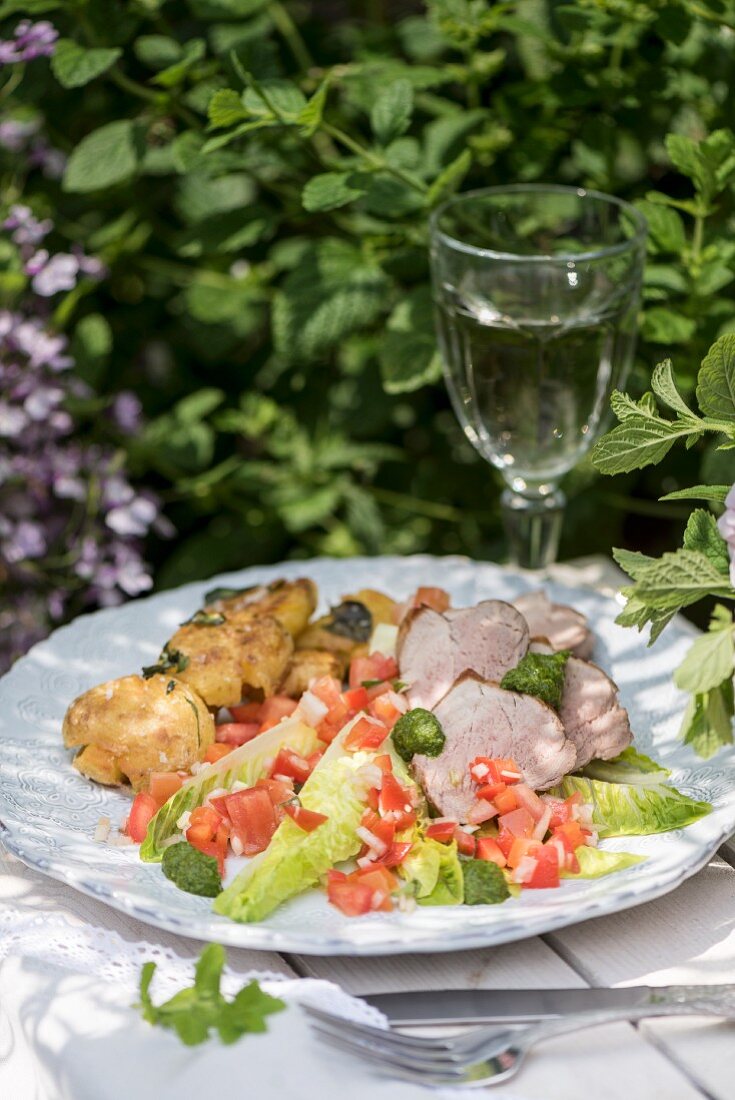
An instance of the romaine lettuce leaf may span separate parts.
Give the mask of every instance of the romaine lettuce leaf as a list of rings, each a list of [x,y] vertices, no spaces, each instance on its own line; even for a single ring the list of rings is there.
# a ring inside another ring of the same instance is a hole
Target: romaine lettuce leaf
[[[598,878],[614,872],[623,870],[645,860],[645,856],[628,853],[613,852],[593,847],[583,846],[577,849],[576,854],[580,867],[579,872],[561,871],[561,878],[580,879]]]
[[[588,778],[615,783],[649,785],[663,782],[670,776],[671,772],[647,756],[638,752],[632,747],[628,747],[615,758],[607,761],[593,760],[580,770],[580,774]]]
[[[305,833],[288,817],[280,824],[266,851],[246,866],[214,903],[214,911],[241,922],[256,922],[265,918],[283,902],[315,884],[333,865],[356,856],[362,843],[356,834],[365,806],[365,792],[355,780],[355,772],[372,758],[366,753],[345,753],[343,742],[353,723],[349,723],[333,742],[301,790],[299,798],[304,807],[327,815],[328,820],[310,833]]]
[[[456,843],[444,844],[417,834],[412,850],[397,869],[400,876],[413,884],[418,904],[430,906],[462,904],[464,891],[463,875],[458,856]]]
[[[306,757],[318,748],[317,732],[297,718],[289,718],[228,754],[219,761],[205,767],[183,785],[181,789],[165,803],[150,822],[145,839],[140,848],[140,859],[152,862],[161,860],[164,849],[163,842],[178,832],[177,821],[185,811],[190,811],[202,804],[209,793],[218,788],[230,788],[236,782],[252,785],[267,774],[271,763],[281,747],[288,747]]]
[[[645,835],[677,829],[692,823],[710,812],[712,807],[709,803],[692,799],[673,788],[660,783],[645,785],[606,782],[578,776],[568,776],[549,793],[564,799],[579,790],[584,801],[593,805],[593,822],[601,837],[633,835]]]

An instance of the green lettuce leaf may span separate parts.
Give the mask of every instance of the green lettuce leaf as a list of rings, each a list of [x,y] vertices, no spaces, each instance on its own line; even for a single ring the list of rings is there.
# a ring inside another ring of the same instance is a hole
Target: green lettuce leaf
[[[645,860],[647,857],[629,853],[612,852],[593,847],[583,846],[577,849],[576,853],[580,866],[579,872],[561,871],[561,878],[580,879],[597,878],[615,872],[623,870]]]
[[[563,799],[579,791],[585,802],[593,804],[593,822],[601,837],[633,835],[645,835],[673,830],[691,824],[711,811],[711,805],[706,802],[693,800],[672,787],[659,783],[647,785],[605,782],[578,776],[568,776],[550,793]]]
[[[446,844],[440,843],[433,839],[417,835],[412,849],[397,870],[400,876],[412,884],[418,904],[429,906],[462,904],[464,891],[463,875],[458,856],[456,843]]]
[[[231,788],[235,782],[252,785],[267,774],[271,763],[281,747],[288,747],[307,757],[319,746],[316,731],[296,718],[285,720],[224,757],[219,761],[203,768],[161,807],[149,824],[146,837],[140,848],[140,858],[148,862],[157,862],[161,860],[166,840],[179,832],[177,821],[185,811],[190,811],[202,804],[209,793],[218,788]]]
[[[313,885],[336,864],[356,856],[362,844],[356,833],[365,807],[364,793],[355,781],[355,772],[372,757],[365,753],[348,754],[343,747],[344,739],[354,723],[350,722],[335,739],[301,790],[299,798],[304,807],[327,815],[328,820],[310,833],[305,833],[288,817],[280,824],[266,851],[250,862],[215,900],[214,911],[241,922],[256,922],[265,918],[282,903]]]
[[[588,778],[614,783],[623,783],[639,785],[650,785],[664,782],[670,775],[670,771],[647,756],[638,752],[633,747],[629,747],[613,759],[605,761],[601,760],[593,760],[580,770],[580,774]]]

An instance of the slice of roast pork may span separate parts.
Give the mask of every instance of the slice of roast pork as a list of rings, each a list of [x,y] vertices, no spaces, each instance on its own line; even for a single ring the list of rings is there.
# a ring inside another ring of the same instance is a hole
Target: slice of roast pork
[[[496,600],[486,600],[471,608],[450,610],[441,614],[428,607],[421,607],[410,613],[401,624],[397,652],[401,679],[409,684],[408,696],[411,707],[433,708],[465,671],[472,670],[485,680],[500,681],[505,673],[516,666],[528,649],[529,633],[525,617],[510,604]]]
[[[430,800],[442,815],[465,823],[477,800],[476,787],[469,774],[469,765],[479,755],[514,759],[520,767],[525,782],[535,790],[552,787],[576,766],[576,751],[554,710],[533,696],[510,692],[471,673],[465,673],[433,710],[446,736],[445,748],[438,757],[415,756],[413,762],[414,772]]]
[[[567,662],[563,695],[559,715],[569,739],[574,743],[577,753],[577,768],[582,767],[593,759],[612,759],[632,743],[632,735],[627,710],[619,704],[617,685],[598,667],[593,663],[571,656]]]
[[[524,616],[528,624],[531,637],[546,637],[555,651],[568,649],[577,657],[586,658],[590,656],[594,647],[595,638],[588,626],[586,617],[574,609],[566,605],[552,603],[544,590],[537,590],[522,595],[514,601],[514,605]]]

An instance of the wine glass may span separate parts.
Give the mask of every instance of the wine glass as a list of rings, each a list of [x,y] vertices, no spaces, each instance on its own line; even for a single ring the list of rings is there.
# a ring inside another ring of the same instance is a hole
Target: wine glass
[[[565,502],[559,481],[574,467],[605,428],[611,391],[623,385],[634,354],[637,315],[645,254],[646,220],[635,208],[613,196],[573,187],[522,184],[467,192],[452,198],[434,212],[431,221],[431,264],[439,342],[449,394],[464,433],[484,458],[500,470],[506,486],[500,498],[511,560],[525,569],[544,568],[556,559]]]

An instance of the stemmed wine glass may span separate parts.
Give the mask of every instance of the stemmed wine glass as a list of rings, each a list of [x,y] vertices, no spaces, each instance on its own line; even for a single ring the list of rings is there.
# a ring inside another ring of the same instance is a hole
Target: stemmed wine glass
[[[505,484],[501,502],[511,561],[527,569],[543,568],[556,559],[565,500],[560,481],[586,453],[606,425],[611,391],[623,385],[633,357],[645,251],[646,221],[630,204],[598,192],[564,186],[518,185],[467,192],[449,200],[433,214],[431,222],[431,262],[440,349],[451,400],[465,434],[483,457],[500,470]]]

